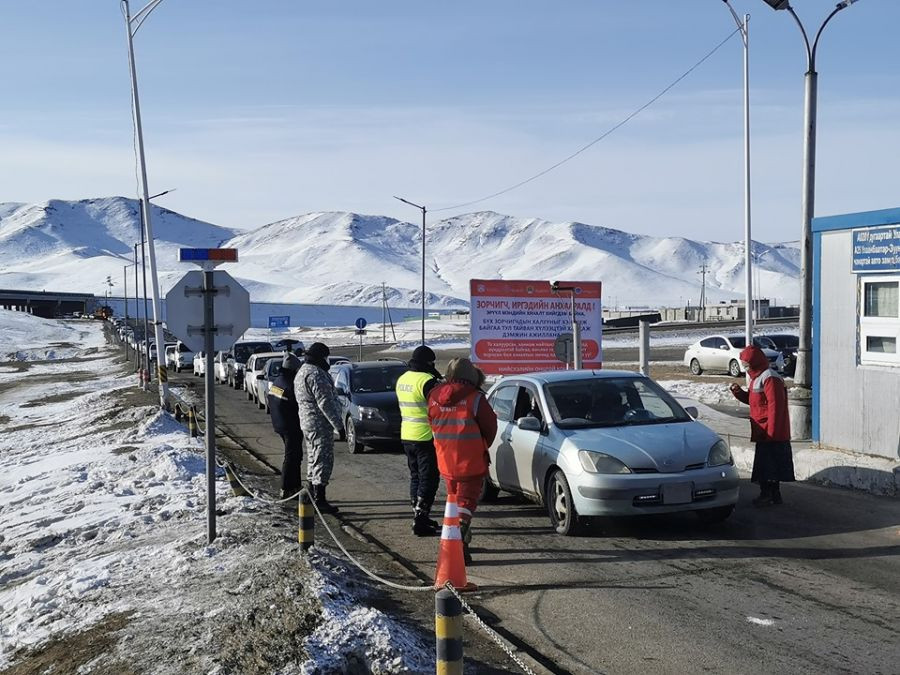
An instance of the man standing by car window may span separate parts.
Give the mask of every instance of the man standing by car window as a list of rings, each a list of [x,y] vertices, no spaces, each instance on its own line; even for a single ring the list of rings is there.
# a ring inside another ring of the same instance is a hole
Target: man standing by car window
[[[282,438],[284,446],[284,455],[281,484],[281,499],[298,494],[301,485],[300,475],[302,456],[302,434],[299,417],[297,400],[294,391],[294,381],[301,364],[299,359],[289,351],[283,358],[279,374],[272,384],[268,393],[273,430]]]
[[[439,482],[439,477],[432,431],[428,418],[427,396],[442,377],[435,367],[436,354],[428,346],[420,345],[413,352],[408,365],[409,370],[397,379],[396,390],[401,416],[401,440],[407,457],[410,474],[410,498],[414,513],[413,532],[418,536],[432,536],[438,533],[440,525],[429,517]]]
[[[294,381],[294,389],[298,405],[300,425],[303,433],[308,453],[307,464],[307,476],[314,503],[322,513],[336,513],[339,509],[327,501],[326,488],[333,470],[334,448],[333,430],[340,432],[342,426],[340,408],[336,399],[332,381],[328,373],[329,366],[327,360],[331,350],[324,344],[316,341],[306,350],[306,358]]]
[[[446,382],[435,387],[429,395],[428,416],[433,430],[438,468],[446,483],[448,493],[456,496],[458,506],[465,561],[470,563],[469,545],[471,538],[471,522],[488,468],[489,461],[488,448],[494,440],[497,430],[497,417],[486,397],[480,390],[484,382],[484,374],[465,357],[451,360],[447,370]]]
[[[771,368],[768,359],[758,346],[749,346],[740,353],[741,364],[750,377],[749,392],[735,383],[730,388],[735,398],[750,406],[751,441],[756,442],[751,481],[760,484],[760,495],[752,501],[755,506],[767,506],[782,503],[780,481],[795,481],[790,440],[790,425],[785,384],[781,376]]]

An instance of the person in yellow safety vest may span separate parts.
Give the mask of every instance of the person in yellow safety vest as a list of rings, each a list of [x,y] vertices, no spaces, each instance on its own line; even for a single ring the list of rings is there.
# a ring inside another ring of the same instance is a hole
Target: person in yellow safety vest
[[[410,475],[410,498],[414,514],[413,533],[418,536],[433,536],[439,533],[440,525],[429,517],[440,479],[438,469],[432,432],[428,417],[427,402],[428,394],[442,377],[435,367],[436,354],[424,344],[414,350],[408,364],[409,370],[398,378],[396,389],[401,416],[401,439],[407,458]]]

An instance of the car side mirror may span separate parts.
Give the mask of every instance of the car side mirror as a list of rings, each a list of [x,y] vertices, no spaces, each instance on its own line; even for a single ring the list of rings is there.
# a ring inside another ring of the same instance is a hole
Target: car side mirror
[[[684,409],[691,418],[696,420],[699,416],[699,410],[694,406],[688,406],[684,408]]]
[[[258,374],[256,377],[257,380],[263,380],[265,379],[265,375],[263,374]]]
[[[519,418],[516,422],[517,427],[522,430],[540,432],[542,429],[542,424],[536,417],[528,415]]]
[[[727,345],[721,345],[718,347],[722,350],[727,350],[729,349]]]

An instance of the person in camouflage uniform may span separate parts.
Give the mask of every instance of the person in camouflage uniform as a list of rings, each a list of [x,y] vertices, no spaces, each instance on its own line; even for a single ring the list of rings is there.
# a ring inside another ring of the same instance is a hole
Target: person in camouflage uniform
[[[294,389],[298,406],[298,413],[308,455],[307,462],[307,475],[313,501],[322,513],[336,513],[339,509],[327,501],[326,490],[333,468],[334,454],[333,430],[340,432],[342,428],[340,408],[335,395],[332,381],[328,373],[329,365],[327,359],[331,351],[325,344],[316,342],[307,349],[306,358],[294,381]]]

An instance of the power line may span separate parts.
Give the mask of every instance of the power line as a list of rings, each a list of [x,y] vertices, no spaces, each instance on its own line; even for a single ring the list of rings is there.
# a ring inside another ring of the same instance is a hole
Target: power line
[[[547,174],[565,164],[603,140],[630,121],[661,98],[712,56],[734,36],[742,28],[736,28],[722,41],[656,95],[601,135],[558,162],[532,176],[506,188],[480,198],[451,206],[433,209],[432,213],[464,208],[503,195],[527,184]]]

